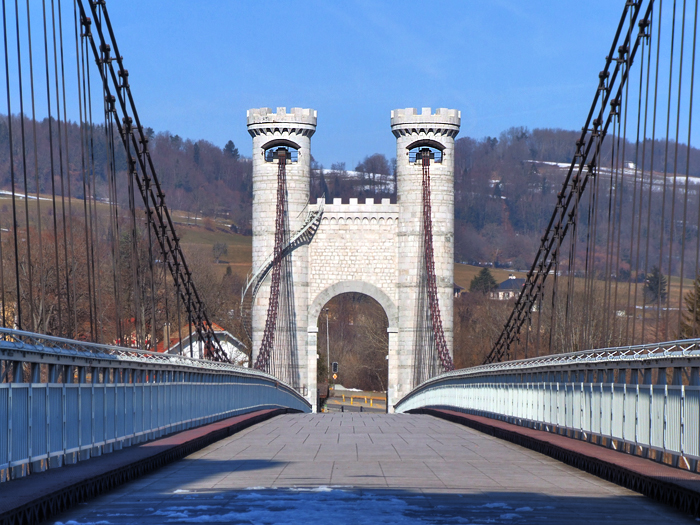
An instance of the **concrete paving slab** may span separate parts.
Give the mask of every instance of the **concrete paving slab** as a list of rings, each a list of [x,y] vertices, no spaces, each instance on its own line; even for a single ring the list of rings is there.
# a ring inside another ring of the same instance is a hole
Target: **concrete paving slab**
[[[691,517],[623,488],[529,450],[462,426],[425,415],[328,414],[284,415],[231,436],[157,472],[58,517],[55,521],[85,524],[108,520],[110,524],[179,522],[338,523],[367,522],[368,515],[376,523],[461,523],[476,522],[503,523],[623,523],[650,524],[695,523]]]

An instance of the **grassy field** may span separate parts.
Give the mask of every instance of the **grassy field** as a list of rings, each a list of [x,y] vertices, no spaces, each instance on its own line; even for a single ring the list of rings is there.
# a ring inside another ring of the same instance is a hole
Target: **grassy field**
[[[636,283],[636,302],[635,298],[635,283],[610,281],[609,286],[609,307],[619,311],[636,311],[639,316],[643,311],[648,321],[656,319],[657,313],[655,304],[647,304],[646,309],[641,309],[645,305],[644,288],[644,282]],[[671,315],[671,326],[677,326],[679,309],[685,310],[685,304],[681,299],[681,278],[672,275],[667,282],[667,295],[670,300],[669,304]],[[454,279],[456,284],[468,290],[471,280],[481,271],[480,267],[456,263]],[[497,283],[505,281],[512,272],[517,278],[527,278],[527,272],[520,272],[489,268]],[[684,278],[682,293],[684,297],[693,288],[693,279]],[[582,278],[575,278],[574,285],[577,292],[583,292],[586,280]],[[559,280],[559,290],[565,293],[568,282],[568,276],[561,276]],[[596,288],[602,301],[604,285],[603,281],[596,279]],[[546,283],[552,283],[554,277],[549,275]],[[668,304],[664,301],[659,306],[664,310]],[[630,307],[628,310],[628,294]],[[662,319],[667,314],[662,314]]]
[[[481,271],[481,267],[458,263],[454,263],[454,282],[468,291],[472,279]],[[528,273],[503,269],[489,268],[490,271],[497,283],[500,283],[507,279],[510,274],[514,274],[516,278],[525,278]]]
[[[252,238],[231,232],[223,220],[208,220],[209,229],[205,226],[205,222],[201,217],[195,222],[193,215],[177,210],[171,210],[171,216],[175,224],[177,234],[185,251],[206,257],[211,261],[217,273],[224,274],[227,266],[231,266],[233,272],[243,276],[247,275],[250,270],[252,258]],[[12,223],[11,195],[0,194],[0,221],[5,228]],[[44,228],[51,228],[52,224],[51,216],[53,205],[50,195],[40,195],[40,202]],[[70,206],[76,220],[82,220],[84,216],[84,200],[76,198],[69,200],[65,198],[66,215]],[[107,224],[110,205],[103,202],[96,202],[95,207],[101,224]],[[228,247],[228,253],[221,258],[218,264],[214,261],[212,247],[217,243],[225,243]],[[36,200],[30,198],[29,205],[30,223],[36,223]],[[24,223],[24,199],[17,199],[17,212],[20,223]],[[62,217],[61,200],[57,195],[56,203],[60,230]],[[126,217],[129,211],[119,208],[120,217]],[[142,211],[138,219],[143,220]],[[75,235],[82,234],[82,230]]]
[[[189,253],[195,254],[210,261],[216,274],[223,276],[229,265],[235,274],[245,277],[251,271],[252,253],[252,238],[231,232],[224,219],[204,219],[200,217],[196,220],[192,215],[180,210],[170,210],[184,249]],[[454,282],[468,291],[472,279],[481,271],[481,267],[455,263],[454,268]],[[11,196],[0,193],[0,223],[4,229],[12,223]],[[667,291],[671,299],[671,309],[678,308],[680,295],[680,278],[673,276],[668,279]],[[41,195],[41,206],[43,222],[50,229],[52,204],[50,195]],[[527,273],[503,269],[489,268],[497,283],[506,280],[511,273],[518,278],[525,278]],[[621,282],[617,284],[618,306],[626,305],[629,284]],[[84,211],[84,203],[82,199],[73,198],[70,203],[75,218],[82,219]],[[217,243],[225,243],[228,248],[228,253],[222,256],[218,264],[214,260],[212,247]],[[108,222],[109,205],[103,202],[97,202],[96,207],[100,222]],[[36,222],[36,200],[29,199],[30,222]],[[643,283],[637,283],[637,305],[643,305]],[[18,219],[23,223],[24,201],[20,198],[17,202]],[[686,277],[683,281],[683,295],[693,288],[693,280]],[[59,217],[59,229],[62,215],[60,195],[57,199],[57,210]],[[576,278],[576,290],[583,290],[584,279]],[[128,212],[120,207],[120,216],[125,217]],[[611,291],[614,295],[615,282],[611,282]],[[634,295],[634,283],[631,283],[631,294]],[[66,214],[68,211],[68,199],[66,199]]]

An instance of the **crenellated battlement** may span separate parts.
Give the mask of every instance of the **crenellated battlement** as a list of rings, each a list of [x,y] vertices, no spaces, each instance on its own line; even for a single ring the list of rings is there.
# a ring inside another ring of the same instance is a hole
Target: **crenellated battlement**
[[[311,137],[316,130],[317,122],[317,111],[313,109],[294,107],[288,113],[286,107],[278,107],[274,113],[271,108],[256,108],[247,110],[247,124],[249,133],[254,137],[263,134],[299,134]]]
[[[461,112],[455,109],[439,108],[433,113],[430,107],[425,107],[420,110],[420,114],[416,108],[396,109],[391,111],[391,123],[392,131],[396,137],[409,134],[420,134],[447,135],[453,137],[458,134],[461,123]]]
[[[350,198],[348,203],[343,203],[341,198],[334,198],[332,204],[323,204],[323,199],[319,198],[316,204],[309,207],[313,210],[317,210],[320,206],[323,206],[323,215],[322,224],[331,225],[367,224],[386,225],[393,225],[397,223],[399,212],[398,204],[392,204],[389,199],[382,199],[381,202],[375,203],[374,199],[368,198],[365,203],[360,204],[357,198]]]

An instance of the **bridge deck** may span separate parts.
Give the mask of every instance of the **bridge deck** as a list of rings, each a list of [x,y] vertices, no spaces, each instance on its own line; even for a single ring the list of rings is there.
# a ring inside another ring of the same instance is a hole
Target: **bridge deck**
[[[257,425],[228,438],[52,520],[63,523],[72,520],[81,524],[108,521],[112,524],[128,523],[199,522],[287,523],[319,521],[345,523],[471,523],[475,522],[510,523],[690,523],[694,520],[649,499],[540,454],[459,425],[425,415],[345,414],[283,415]]]

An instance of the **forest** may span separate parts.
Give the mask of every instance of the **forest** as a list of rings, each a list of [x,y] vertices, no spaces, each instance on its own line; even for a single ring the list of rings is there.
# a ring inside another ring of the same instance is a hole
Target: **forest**
[[[571,162],[580,133],[558,129],[532,129],[514,127],[502,132],[499,137],[460,137],[455,144],[455,260],[461,262],[528,269],[540,236],[550,217],[567,165]],[[231,141],[221,148],[205,140],[184,139],[168,131],[156,133],[147,127],[150,152],[170,207],[203,217],[225,218],[233,232],[251,236],[252,166],[250,159]],[[84,192],[80,127],[74,123],[62,123],[60,137],[57,122],[46,119],[34,123],[25,117],[24,145],[21,140],[19,116],[13,116],[13,150],[18,193],[24,191],[25,158],[27,166],[26,186],[29,193],[49,194],[60,193],[63,176],[65,192],[72,191],[72,197],[82,198]],[[395,201],[395,162],[381,153],[368,154],[357,166],[348,166],[339,160],[328,168],[312,160],[311,202],[324,194],[327,198],[390,198]],[[700,178],[700,150],[680,144],[673,158],[665,153],[665,142],[647,140],[643,153],[629,140],[622,144],[605,143],[600,155],[600,166],[610,165],[612,147],[623,148],[625,161],[648,170],[653,158],[654,177],[661,177],[664,172],[685,175],[687,158],[692,191],[696,191]],[[110,135],[103,125],[96,125],[88,131],[93,153],[86,171],[95,179],[93,190],[98,200],[108,200],[107,180],[110,160],[108,142]],[[0,189],[10,190],[8,117],[0,115]],[[119,143],[114,149],[117,171],[125,170],[125,155]],[[127,204],[126,186],[120,185],[117,197],[122,206]],[[60,161],[58,144],[65,144],[65,158]],[[632,195],[629,191],[624,205],[631,206]],[[54,141],[49,140],[51,127]],[[35,157],[39,172],[34,170]],[[632,178],[628,167],[627,180]],[[112,133],[115,143],[120,139]]]
[[[85,229],[92,215],[77,209],[67,212],[75,222],[66,230],[55,226],[59,207],[42,204],[44,246],[34,249],[32,258],[41,257],[52,264],[20,265],[20,288],[31,291],[29,267],[44,297],[22,297],[32,308],[32,321],[24,323],[55,334],[84,336],[106,326],[102,341],[113,342],[141,320],[141,333],[150,332],[146,319],[174,323],[175,312],[184,315],[172,291],[168,291],[164,267],[153,273],[134,273],[132,252],[147,258],[149,240],[142,225],[133,231],[126,221],[129,199],[127,184],[109,184],[112,164],[118,180],[126,180],[126,158],[117,134],[101,125],[81,128],[72,122],[36,121],[0,115],[0,191],[10,193],[14,176],[15,192],[70,206],[87,195],[93,200],[95,217],[106,215],[108,206],[121,211],[121,222],[95,229],[95,240],[75,233]],[[455,148],[455,261],[474,265],[517,270],[529,269],[575,151],[578,131],[513,127],[494,137],[456,139]],[[634,237],[648,239],[648,253],[658,253],[661,231],[675,243],[674,257],[662,262],[661,271],[670,278],[684,265],[684,278],[694,278],[694,249],[680,249],[697,243],[700,150],[679,144],[671,148],[661,140],[634,143],[621,137],[606,141],[599,154],[596,188],[600,203],[592,214],[580,216],[581,224],[588,227],[611,216],[614,224],[639,226],[598,233],[593,242],[601,248],[592,267],[600,276],[626,287],[645,281],[647,271],[659,265],[642,252],[632,250]],[[243,283],[241,272],[221,261],[222,247],[217,231],[221,230],[251,236],[252,162],[231,140],[222,148],[204,140],[193,140],[147,128],[148,148],[169,206],[189,223],[202,224],[213,240],[214,250],[204,251],[198,240],[187,247],[187,257],[212,319],[245,341],[245,334],[236,312]],[[386,384],[385,361],[380,357],[385,344],[385,320],[365,297],[338,297],[330,304],[329,323],[333,359],[340,360],[348,385],[381,390]],[[310,184],[311,201],[325,194],[326,198],[396,199],[396,162],[381,153],[369,153],[354,167],[339,161],[325,167],[313,159]],[[466,293],[455,301],[455,361],[458,366],[477,364],[489,350],[513,305],[489,300],[484,293]],[[117,328],[118,306],[109,291],[117,283],[125,288],[119,300],[125,310],[140,308],[141,313]],[[581,227],[578,248],[561,267],[562,275],[584,266],[586,245]],[[6,232],[11,228],[10,198],[0,200],[0,225]],[[229,246],[225,259],[245,265],[240,247]],[[56,239],[66,244],[70,232],[70,249],[54,254],[48,249]],[[90,245],[102,253],[113,251],[113,262],[88,254]],[[603,260],[610,238],[616,238],[616,256]],[[603,331],[608,339],[595,342],[601,345],[615,343],[615,330]],[[135,286],[154,291],[139,298],[128,290]],[[91,287],[104,297],[99,305],[88,297]],[[10,236],[2,235],[3,252],[8,253]],[[86,274],[80,270],[91,264],[95,268]],[[556,333],[553,340],[569,337]],[[682,208],[685,221],[678,220]]]

